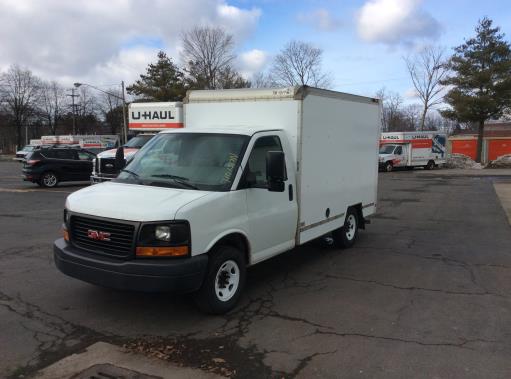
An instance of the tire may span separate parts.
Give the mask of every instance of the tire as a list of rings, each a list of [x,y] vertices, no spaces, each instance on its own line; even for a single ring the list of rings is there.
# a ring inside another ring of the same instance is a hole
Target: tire
[[[53,172],[52,171],[48,171],[43,173],[39,182],[39,183],[42,187],[51,188],[56,187],[58,183],[58,179],[57,175]]]
[[[424,166],[425,171],[426,170],[432,170],[435,166],[435,165],[434,161],[430,160],[430,162],[429,160],[426,166]]]
[[[210,259],[208,265],[208,270],[202,286],[195,295],[195,302],[199,309],[203,312],[211,314],[225,314],[234,308],[240,297],[245,284],[246,276],[246,267],[244,255],[240,250],[232,246],[226,245],[221,245],[213,249],[210,253]]]
[[[359,220],[357,213],[354,209],[349,209],[346,215],[344,226],[332,232],[332,236],[334,240],[334,244],[338,247],[345,248],[349,248],[353,246],[358,236],[358,232]]]
[[[389,172],[393,171],[393,163],[390,161],[389,161],[385,163],[384,167],[384,171]]]

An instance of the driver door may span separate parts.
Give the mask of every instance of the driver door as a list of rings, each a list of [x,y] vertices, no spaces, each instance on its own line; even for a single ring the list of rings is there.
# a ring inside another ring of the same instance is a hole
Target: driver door
[[[286,139],[278,132],[266,132],[255,135],[249,147],[250,154],[244,168],[241,185],[246,193],[246,203],[252,254],[251,263],[255,263],[269,258],[279,253],[294,248],[298,213],[296,198],[295,172],[290,154],[287,148],[283,150],[282,143]],[[285,153],[287,177],[283,192],[269,192],[266,174],[266,155],[268,151],[284,151]]]

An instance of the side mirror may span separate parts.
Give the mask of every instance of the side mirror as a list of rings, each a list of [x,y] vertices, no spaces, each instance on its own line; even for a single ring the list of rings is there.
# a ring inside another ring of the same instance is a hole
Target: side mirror
[[[116,152],[114,165],[115,165],[116,170],[122,170],[125,166],[126,164],[124,156],[124,150],[123,146],[120,146],[117,150]]]
[[[285,188],[284,183],[286,179],[285,156],[282,151],[268,151],[266,157],[266,170],[267,176],[268,190],[272,192],[283,192]]]

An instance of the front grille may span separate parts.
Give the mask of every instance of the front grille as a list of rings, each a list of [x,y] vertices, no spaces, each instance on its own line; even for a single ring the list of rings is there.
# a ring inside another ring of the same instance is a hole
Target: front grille
[[[71,230],[71,240],[76,246],[93,252],[116,257],[128,257],[133,254],[135,231],[135,224],[121,223],[108,221],[98,218],[90,218],[73,215],[71,218],[70,232]],[[109,233],[108,240],[103,240],[91,238],[90,235],[96,233]]]
[[[115,158],[103,158],[99,159],[99,172],[102,174],[112,175],[116,175],[118,173],[116,168],[115,165]]]

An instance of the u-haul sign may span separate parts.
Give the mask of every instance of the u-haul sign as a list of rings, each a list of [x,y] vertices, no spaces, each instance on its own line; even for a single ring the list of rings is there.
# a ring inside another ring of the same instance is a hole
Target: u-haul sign
[[[156,102],[152,103],[131,103],[128,110],[129,116],[129,129],[136,131],[158,131],[173,128],[181,128],[184,126],[183,121],[183,110],[182,103],[178,102]]]

